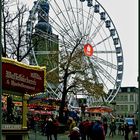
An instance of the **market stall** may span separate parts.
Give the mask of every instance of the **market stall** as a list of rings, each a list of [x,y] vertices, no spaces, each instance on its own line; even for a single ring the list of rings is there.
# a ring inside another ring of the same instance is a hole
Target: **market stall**
[[[27,101],[29,96],[36,93],[43,92],[45,88],[46,82],[46,71],[45,67],[32,66],[28,65],[18,62],[15,60],[6,58],[2,58],[2,87],[3,91],[2,96],[2,139],[5,140],[15,139],[22,140],[28,140],[27,118]]]
[[[94,119],[95,121],[97,117],[103,118],[101,117],[104,117],[107,113],[108,115],[112,113],[113,109],[111,107],[105,106],[93,106],[91,107],[86,107],[85,110],[85,118],[86,118],[93,121]]]
[[[114,110],[112,108],[105,106],[96,106],[92,107],[86,107],[86,111],[92,113],[105,113],[106,112],[110,113]]]

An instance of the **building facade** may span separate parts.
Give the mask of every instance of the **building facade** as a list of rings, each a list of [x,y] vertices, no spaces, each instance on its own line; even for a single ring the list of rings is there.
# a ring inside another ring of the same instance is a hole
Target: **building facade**
[[[138,88],[134,87],[121,87],[117,95],[114,100],[115,104],[116,104],[115,107],[115,114],[117,115],[126,116],[124,117],[134,116],[134,113],[135,115],[138,109]]]

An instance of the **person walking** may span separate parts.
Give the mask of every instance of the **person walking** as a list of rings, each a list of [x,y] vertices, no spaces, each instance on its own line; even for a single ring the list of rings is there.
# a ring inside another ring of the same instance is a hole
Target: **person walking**
[[[138,136],[136,131],[136,127],[137,126],[133,125],[130,130],[130,135],[129,133],[130,140],[137,140]]]
[[[91,140],[105,140],[105,134],[102,122],[100,121],[102,120],[96,120],[95,124],[93,126],[91,132],[92,130]]]
[[[85,125],[85,120],[81,122],[80,121],[79,128],[81,136],[81,140],[86,140],[86,136]]]
[[[52,133],[54,137],[54,140],[57,140],[58,128],[60,124],[59,123],[57,119],[54,119],[53,122],[53,126]]]
[[[46,123],[45,127],[46,137],[47,135],[47,140],[52,140],[53,127],[53,123],[51,118],[49,118]]]
[[[111,122],[111,124],[109,126],[110,129],[109,136],[112,136],[113,138],[114,134],[114,122]]]
[[[71,132],[70,133],[68,137],[71,139],[69,140],[80,140],[80,135],[79,128],[77,127],[73,127]]]
[[[128,123],[126,123],[124,127],[124,140],[129,140],[129,135],[130,131]]]
[[[119,124],[118,129],[118,135],[121,135],[121,124]]]
[[[105,137],[107,135],[108,125],[106,120],[104,123],[103,121],[104,132],[105,130]]]
[[[70,122],[69,126],[69,130],[71,133],[72,129],[76,126],[76,124],[75,120],[71,117],[69,117]]]

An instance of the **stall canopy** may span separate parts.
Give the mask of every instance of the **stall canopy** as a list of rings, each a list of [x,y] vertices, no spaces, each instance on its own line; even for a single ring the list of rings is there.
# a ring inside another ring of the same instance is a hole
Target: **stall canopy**
[[[47,115],[52,115],[52,112],[50,111],[38,110],[32,109],[27,110],[29,111],[29,113],[33,114],[36,115],[34,114]]]
[[[110,113],[114,110],[112,108],[105,106],[96,106],[94,107],[87,107],[86,110],[87,112],[94,113],[106,113],[106,112]]]
[[[41,92],[44,92],[46,84],[46,68],[44,67],[35,66],[27,65],[25,64],[12,59],[4,58],[2,58],[2,86],[3,90],[7,90],[22,93],[33,94]]]

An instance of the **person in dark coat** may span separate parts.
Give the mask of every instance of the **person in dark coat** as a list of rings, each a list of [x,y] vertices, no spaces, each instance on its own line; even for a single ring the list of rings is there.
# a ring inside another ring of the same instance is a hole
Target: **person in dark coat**
[[[104,122],[103,123],[104,130],[105,132],[105,137],[107,135],[108,125],[106,121]]]
[[[59,123],[57,119],[54,119],[53,122],[53,129],[52,133],[54,137],[54,140],[57,140],[58,128],[60,124]]]
[[[49,118],[46,123],[45,127],[46,137],[47,135],[47,140],[52,140],[53,128],[53,123],[51,118]]]
[[[80,135],[79,128],[78,127],[74,127],[70,133],[69,136],[70,140],[80,140]]]
[[[126,123],[124,127],[124,133],[125,131],[124,138],[125,140],[129,140],[129,133],[130,131],[128,123]]]
[[[105,140],[105,134],[103,126],[101,121],[99,120],[97,120],[93,126],[92,129],[92,133],[91,140]]]
[[[79,128],[81,136],[81,140],[86,140],[86,136],[84,124],[85,124],[85,121],[82,121],[81,123],[80,121]]]

